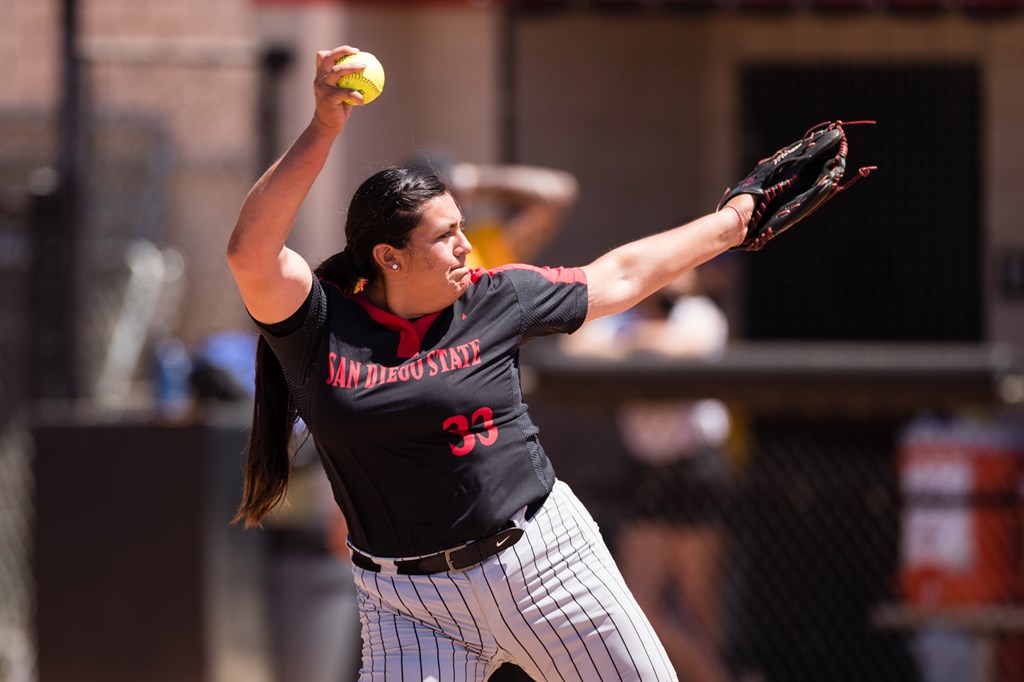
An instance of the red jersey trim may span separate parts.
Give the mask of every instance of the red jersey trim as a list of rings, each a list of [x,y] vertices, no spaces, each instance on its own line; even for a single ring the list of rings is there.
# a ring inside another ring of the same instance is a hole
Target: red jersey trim
[[[361,294],[353,294],[348,297],[361,306],[374,321],[388,329],[399,333],[399,341],[396,355],[403,358],[413,358],[421,351],[423,338],[433,323],[441,313],[441,311],[423,316],[411,321],[397,316],[374,305]]]
[[[470,274],[471,280],[474,284],[485,275],[492,275],[508,270],[526,270],[535,272],[553,283],[575,284],[573,283],[587,284],[586,272],[580,267],[558,267],[554,268],[533,266],[533,265],[513,263],[490,269],[481,268],[472,270]]]

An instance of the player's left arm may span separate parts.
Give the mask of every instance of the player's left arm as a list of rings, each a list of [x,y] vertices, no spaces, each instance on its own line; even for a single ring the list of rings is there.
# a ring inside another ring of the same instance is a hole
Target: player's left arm
[[[748,194],[741,194],[731,199],[721,210],[667,231],[637,240],[616,248],[583,267],[588,282],[588,308],[587,321],[624,311],[671,282],[690,269],[711,259],[743,241],[754,205],[754,199]]]

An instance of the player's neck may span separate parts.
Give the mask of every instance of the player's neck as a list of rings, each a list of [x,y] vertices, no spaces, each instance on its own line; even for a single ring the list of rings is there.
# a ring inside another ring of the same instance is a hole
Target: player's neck
[[[412,320],[437,311],[433,310],[424,310],[421,302],[408,298],[388,289],[383,282],[379,280],[366,291],[366,296],[374,306],[397,317],[407,320]]]

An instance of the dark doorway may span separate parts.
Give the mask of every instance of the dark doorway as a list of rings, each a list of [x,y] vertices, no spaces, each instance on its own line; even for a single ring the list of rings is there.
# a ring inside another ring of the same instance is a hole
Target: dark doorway
[[[815,339],[901,341],[976,341],[982,339],[983,315],[980,276],[981,224],[980,201],[979,74],[974,64],[878,65],[870,66],[760,66],[746,68],[742,75],[743,173],[757,160],[801,135],[809,127],[821,121],[875,119],[878,125],[847,127],[850,150],[846,180],[862,165],[877,165],[879,170],[756,254],[745,254],[746,300],[742,334],[751,339]]]

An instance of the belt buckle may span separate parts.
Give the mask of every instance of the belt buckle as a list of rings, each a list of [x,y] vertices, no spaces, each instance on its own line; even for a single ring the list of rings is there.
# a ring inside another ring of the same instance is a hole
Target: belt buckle
[[[474,563],[461,568],[455,567],[451,559],[451,554],[467,547],[473,543],[466,543],[464,544],[443,550],[443,553],[446,565],[450,572],[463,572],[468,570],[474,566]]]

